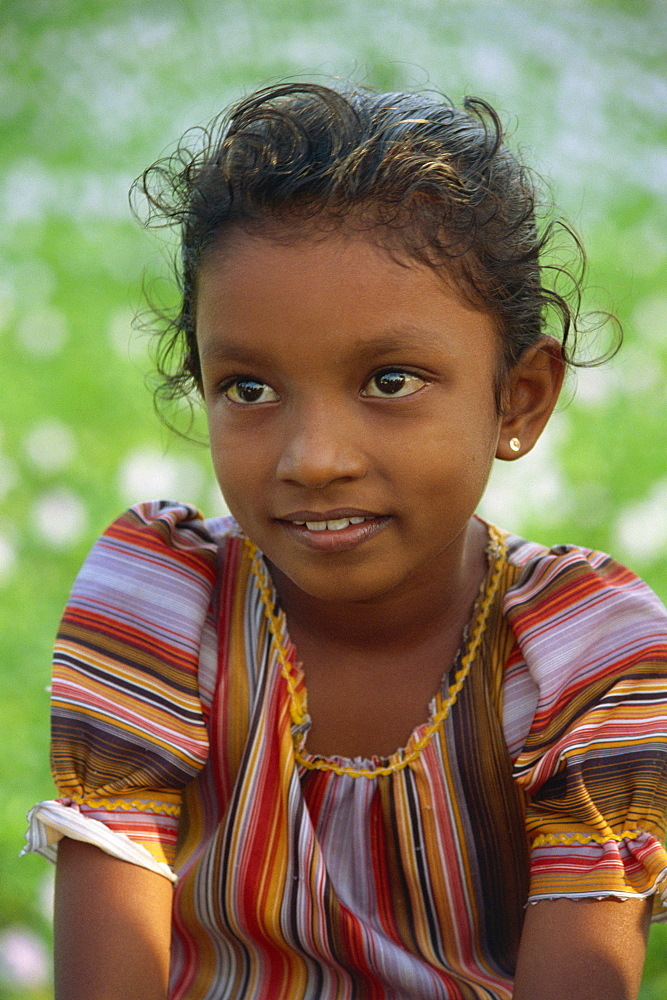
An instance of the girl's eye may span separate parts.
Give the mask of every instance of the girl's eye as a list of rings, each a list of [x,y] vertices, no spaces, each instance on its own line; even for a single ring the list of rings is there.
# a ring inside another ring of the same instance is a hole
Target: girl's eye
[[[363,394],[367,396],[377,397],[398,396],[405,396],[416,392],[425,384],[425,380],[415,374],[399,369],[391,369],[376,373],[365,386]]]
[[[247,404],[273,402],[279,399],[277,393],[267,384],[251,378],[238,378],[225,386],[223,393],[227,398],[233,402],[241,404]]]

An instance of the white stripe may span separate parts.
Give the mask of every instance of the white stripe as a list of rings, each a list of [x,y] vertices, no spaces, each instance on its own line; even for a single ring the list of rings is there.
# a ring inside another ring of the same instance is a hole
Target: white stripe
[[[26,837],[26,845],[20,854],[36,853],[44,857],[52,863],[56,863],[58,842],[65,836],[78,841],[93,844],[109,855],[147,869],[163,876],[176,883],[177,877],[166,863],[156,861],[145,847],[132,841],[124,834],[111,830],[101,822],[84,815],[74,806],[66,806],[55,800],[46,800],[33,807],[28,814],[29,827]]]

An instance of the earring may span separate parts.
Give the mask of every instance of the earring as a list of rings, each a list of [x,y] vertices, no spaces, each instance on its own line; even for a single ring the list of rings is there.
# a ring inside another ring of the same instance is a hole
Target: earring
[[[509,440],[509,445],[510,449],[514,452],[519,452],[521,448],[521,441],[516,437],[514,437]]]

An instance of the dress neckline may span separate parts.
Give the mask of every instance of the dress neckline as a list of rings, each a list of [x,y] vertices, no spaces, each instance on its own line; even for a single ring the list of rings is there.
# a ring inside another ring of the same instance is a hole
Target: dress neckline
[[[338,775],[373,778],[400,771],[418,758],[446,718],[454,705],[469,673],[483,639],[490,610],[494,603],[506,558],[506,533],[484,521],[488,536],[487,553],[488,569],[480,587],[470,620],[464,631],[462,644],[454,660],[455,673],[445,698],[443,693],[452,665],[447,668],[439,689],[432,701],[429,719],[414,729],[405,746],[387,757],[353,758],[309,754],[305,745],[311,722],[307,709],[307,691],[304,673],[296,661],[294,645],[289,637],[285,614],[278,605],[277,594],[263,556],[259,549],[247,537],[243,539],[251,561],[251,568],[260,597],[273,645],[290,698],[291,729],[296,762],[304,769],[334,772]]]

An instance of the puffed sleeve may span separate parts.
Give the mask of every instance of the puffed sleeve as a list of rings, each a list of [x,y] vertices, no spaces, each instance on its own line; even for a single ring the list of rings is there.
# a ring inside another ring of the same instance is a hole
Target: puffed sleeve
[[[529,703],[532,691],[534,714],[524,741],[514,756],[514,776],[528,797],[526,824],[531,851],[530,902],[547,898],[654,897],[654,914],[664,918],[667,892],[667,854],[664,847],[667,800],[667,612],[654,593],[636,575],[604,554],[565,546],[530,556],[516,585],[505,595],[505,611],[523,657],[523,694]]]
[[[39,804],[31,811],[27,849],[55,860],[58,840],[64,835],[95,844],[109,853],[174,878],[169,867],[174,857],[182,787],[196,776],[207,760],[208,744],[198,689],[198,663],[202,632],[210,610],[219,548],[196,509],[163,501],[135,506],[113,523],[97,541],[77,577],[56,638],[53,669],[51,765],[60,798]]]

